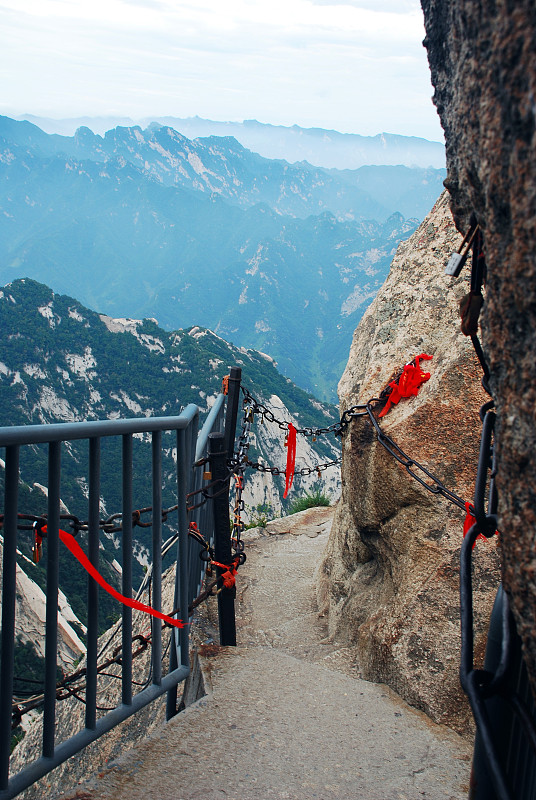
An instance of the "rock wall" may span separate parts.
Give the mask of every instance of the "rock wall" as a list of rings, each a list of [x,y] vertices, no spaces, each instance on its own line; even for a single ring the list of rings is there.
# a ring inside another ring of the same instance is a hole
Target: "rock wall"
[[[448,176],[445,184],[449,191],[455,223],[460,231],[466,231],[472,213],[483,230],[488,279],[482,322],[484,348],[491,367],[491,384],[497,410],[498,476],[504,584],[511,598],[518,628],[523,639],[533,690],[536,686],[536,638],[534,634],[536,525],[536,300],[536,22],[536,6],[533,0],[450,0],[421,0],[426,25],[426,45],[435,92],[434,100],[445,132]]]
[[[465,514],[458,507],[422,488],[377,441],[369,420],[355,417],[343,439],[342,492],[324,561],[319,571],[318,594],[321,609],[329,614],[329,631],[357,644],[363,677],[387,683],[412,704],[465,735],[472,730],[471,714],[459,684],[459,553]],[[400,401],[381,421],[382,428],[410,455],[437,475],[447,487],[466,500],[472,500],[481,426],[478,411],[487,396],[480,386],[481,370],[470,342],[460,331],[458,302],[468,289],[468,274],[454,280],[443,274],[447,260],[460,241],[444,193],[414,235],[399,247],[387,280],[355,332],[347,367],[339,385],[341,411],[377,396],[403,365],[422,352],[434,357],[423,365],[432,375],[415,397]],[[482,654],[491,605],[499,580],[496,540],[480,542],[476,557],[476,651]]]

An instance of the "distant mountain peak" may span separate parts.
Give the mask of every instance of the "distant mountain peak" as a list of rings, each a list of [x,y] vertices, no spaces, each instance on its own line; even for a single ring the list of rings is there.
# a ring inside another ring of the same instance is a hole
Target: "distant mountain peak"
[[[197,116],[184,118],[168,116],[160,117],[150,117],[134,122],[130,119],[103,117],[54,120],[25,115],[21,119],[29,120],[49,133],[72,134],[82,123],[98,133],[104,133],[114,127],[131,127],[139,124],[145,129],[159,125],[172,127],[191,139],[209,136],[233,136],[246,148],[267,158],[283,159],[291,163],[306,161],[318,167],[345,169],[356,169],[365,165],[398,165],[441,168],[445,167],[445,155],[444,144],[417,137],[384,132],[369,136],[315,127],[306,128],[298,125],[286,126],[260,122],[253,118],[241,122],[208,120]]]
[[[156,317],[166,329],[202,324],[238,344],[268,352],[294,381],[323,398],[333,398],[356,324],[385,277],[398,242],[412,232],[442,190],[444,171],[400,166],[369,166],[354,170],[326,170],[307,164],[264,158],[237,142],[228,126],[224,136],[190,138],[169,125],[117,127],[101,136],[81,126],[74,136],[48,135],[30,123],[0,118],[0,282],[27,275],[51,285],[55,290],[76,296],[87,305],[114,318]]]

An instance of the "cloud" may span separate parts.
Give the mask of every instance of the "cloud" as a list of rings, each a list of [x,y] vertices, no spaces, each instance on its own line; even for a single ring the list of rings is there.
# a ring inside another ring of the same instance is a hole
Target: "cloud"
[[[362,133],[375,133],[385,130],[440,138],[440,129],[430,98],[432,92],[423,45],[423,23],[417,0],[225,0],[96,0],[0,0],[0,28],[5,42],[0,50],[0,75],[2,79],[4,108],[55,117],[116,114],[133,117],[198,115],[221,120],[255,118],[267,122],[331,128]]]

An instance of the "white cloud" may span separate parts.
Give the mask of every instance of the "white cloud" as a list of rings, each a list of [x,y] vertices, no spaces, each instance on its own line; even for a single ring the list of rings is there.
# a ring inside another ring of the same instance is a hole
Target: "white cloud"
[[[334,128],[362,133],[376,133],[384,130],[440,138],[440,129],[430,98],[432,93],[422,41],[424,30],[418,0],[197,0],[0,0],[0,78],[3,88],[3,113],[31,113],[58,117],[99,114],[119,114],[135,118],[155,115],[202,116],[220,119],[256,118],[268,122]]]

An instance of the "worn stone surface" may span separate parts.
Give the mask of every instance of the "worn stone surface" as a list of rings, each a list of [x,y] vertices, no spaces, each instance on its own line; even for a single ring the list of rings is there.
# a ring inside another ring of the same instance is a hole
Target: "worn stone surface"
[[[465,514],[458,507],[424,490],[378,442],[368,418],[353,419],[343,440],[343,490],[319,578],[318,600],[329,615],[329,633],[357,643],[362,672],[366,678],[387,683],[410,703],[466,735],[472,731],[470,712],[459,684],[459,553]],[[480,432],[479,407],[487,397],[480,386],[481,371],[470,342],[459,330],[458,301],[467,290],[466,276],[453,281],[443,274],[447,260],[459,242],[445,192],[415,234],[398,249],[388,279],[355,332],[348,365],[339,385],[341,411],[375,397],[403,365],[422,352],[434,357],[423,365],[432,374],[417,396],[403,400],[381,420],[382,428],[405,452],[431,470],[453,493],[472,501]],[[498,554],[495,540],[480,543],[476,556],[476,650],[481,655],[493,597],[498,583]]]
[[[446,135],[448,186],[456,225],[465,232],[472,213],[483,230],[488,279],[482,322],[484,348],[491,367],[493,393],[497,410],[498,485],[500,496],[500,525],[503,547],[503,573],[505,586],[513,601],[513,609],[526,651],[528,670],[536,687],[536,639],[534,635],[536,524],[536,422],[536,171],[536,6],[532,0],[482,2],[478,0],[421,0],[425,18],[427,50],[435,92],[434,99]]]
[[[326,639],[325,619],[319,617],[314,599],[314,574],[328,535],[324,532],[310,537],[304,525],[300,535],[260,535],[246,542],[247,561],[239,572],[237,613],[238,647],[230,649],[207,643],[200,648],[208,694],[170,722],[148,740],[103,766],[92,780],[68,792],[64,800],[217,800],[299,800],[352,798],[356,800],[462,800],[467,794],[470,748],[464,740],[451,731],[431,723],[425,715],[407,706],[389,688],[362,680],[356,666],[354,649]]]
[[[285,517],[276,519],[269,521],[266,527],[266,533],[270,535],[278,535],[286,533],[297,535],[305,534],[313,537],[330,530],[333,514],[333,507],[314,507]]]

